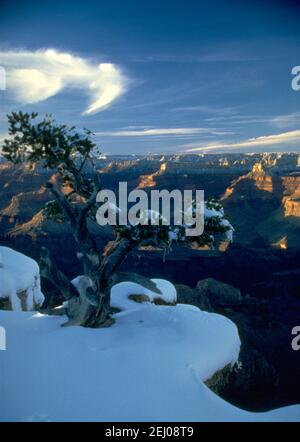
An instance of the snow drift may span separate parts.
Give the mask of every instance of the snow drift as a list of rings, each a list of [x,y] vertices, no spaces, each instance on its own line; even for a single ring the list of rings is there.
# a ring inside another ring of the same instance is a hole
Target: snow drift
[[[60,328],[66,318],[25,312],[0,311],[0,323],[7,330],[7,350],[0,352],[0,420],[5,421],[201,421],[294,421],[300,419],[300,406],[292,406],[266,413],[250,413],[228,404],[209,389],[204,382],[220,369],[237,361],[240,345],[237,328],[231,321],[220,315],[204,312],[193,306],[180,304],[175,306],[156,305],[151,302],[137,303],[128,299],[130,281],[116,285],[112,292],[112,302],[123,310],[115,315],[115,324],[109,328],[93,329],[78,327]],[[165,298],[174,300],[174,287],[168,281],[154,280]],[[136,284],[133,290],[141,295],[146,289]],[[148,293],[149,298],[158,294]]]

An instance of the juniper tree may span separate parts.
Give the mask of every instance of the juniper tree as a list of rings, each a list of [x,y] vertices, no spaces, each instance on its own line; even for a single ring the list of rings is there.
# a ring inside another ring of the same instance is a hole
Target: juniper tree
[[[114,226],[115,240],[109,242],[103,250],[98,250],[95,239],[88,226],[89,222],[94,222],[97,208],[97,195],[101,188],[100,176],[95,167],[95,155],[100,153],[93,139],[93,134],[89,129],[78,130],[74,127],[56,123],[50,114],[41,119],[37,113],[14,112],[8,115],[9,135],[2,147],[2,154],[8,160],[16,164],[22,162],[38,163],[44,168],[53,172],[55,179],[44,184],[53,195],[53,200],[47,203],[44,209],[44,215],[57,222],[68,222],[78,250],[77,257],[82,261],[83,275],[77,279],[76,288],[52,261],[46,248],[41,250],[41,275],[49,279],[61,292],[68,301],[67,313],[69,317],[69,322],[92,327],[106,326],[111,323],[110,290],[115,274],[126,257],[134,248],[144,244],[154,244],[166,251],[173,240],[183,245],[192,241],[202,245],[213,245],[213,234],[217,232],[227,235],[229,240],[233,229],[225,217],[221,205],[215,201],[205,202],[205,229],[202,235],[195,237],[185,237],[184,227],[163,225],[161,216],[158,225],[139,225]]]

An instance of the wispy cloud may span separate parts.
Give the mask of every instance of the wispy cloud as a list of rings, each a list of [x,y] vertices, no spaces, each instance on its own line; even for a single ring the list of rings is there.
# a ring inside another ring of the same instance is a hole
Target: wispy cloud
[[[281,128],[290,127],[300,123],[300,112],[295,112],[289,114],[277,116],[270,119],[270,123],[279,128]]]
[[[296,130],[273,135],[262,136],[248,139],[243,141],[231,143],[201,144],[192,143],[184,145],[185,150],[191,152],[195,152],[215,150],[231,150],[239,148],[251,148],[284,144],[291,143],[300,143],[300,130]]]
[[[8,91],[11,91],[17,101],[23,104],[41,102],[57,94],[66,88],[75,88],[83,91],[90,96],[90,102],[83,114],[92,114],[102,110],[108,106],[125,92],[127,87],[128,81],[118,66],[111,63],[104,63],[96,64],[84,58],[52,49],[47,50],[29,51],[4,51],[0,52],[1,65],[7,70],[7,81]]]
[[[195,135],[209,133],[213,135],[223,135],[232,134],[232,132],[228,132],[224,131],[220,132],[216,130],[212,130],[211,128],[197,128],[191,127],[189,128],[156,128],[133,130],[106,131],[100,132],[96,132],[96,136],[103,136],[126,137],[134,137],[169,136]]]
[[[230,106],[224,107],[220,106],[202,105],[192,105],[190,106],[182,106],[173,108],[172,110],[176,112],[177,111],[202,113],[206,114],[210,114],[223,117],[224,116],[235,116],[239,114],[240,112],[241,106],[237,107],[228,107]]]
[[[244,115],[232,112],[232,115],[228,110],[227,114],[225,111],[221,116],[221,113],[215,112],[215,116],[206,118],[203,120],[208,123],[217,123],[215,124],[229,123],[233,125],[263,124],[268,124],[279,129],[281,129],[299,125],[300,121],[300,112],[294,112],[289,114],[273,116],[269,117],[264,116]]]
[[[234,51],[225,51],[224,50],[217,52],[212,52],[200,54],[155,54],[143,56],[137,56],[132,59],[133,62],[144,63],[151,63],[155,62],[166,63],[209,63],[232,62],[244,62],[255,61],[259,60],[259,57],[251,55],[247,55]]]

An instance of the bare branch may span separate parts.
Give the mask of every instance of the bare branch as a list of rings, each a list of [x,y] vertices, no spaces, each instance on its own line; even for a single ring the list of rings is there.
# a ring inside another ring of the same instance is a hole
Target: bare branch
[[[89,151],[87,152],[86,153],[80,166],[78,170],[79,174],[81,172],[85,164],[90,152]]]
[[[76,215],[72,207],[65,195],[56,187],[50,182],[47,182],[45,186],[48,190],[49,189],[56,199],[57,201],[61,206],[72,223],[75,223],[76,219]]]
[[[39,263],[40,265],[41,277],[47,279],[60,291],[64,298],[68,300],[73,297],[77,298],[78,294],[74,286],[70,282],[66,275],[57,268],[55,264],[50,257],[49,250],[42,246],[40,254],[40,259]]]
[[[117,269],[125,259],[129,253],[133,250],[136,245],[134,241],[124,238],[114,244],[112,248],[104,258],[102,264],[101,268],[101,272],[102,286],[105,291],[106,285],[108,285],[111,278]]]
[[[85,217],[89,210],[95,205],[97,197],[98,192],[102,189],[101,188],[100,178],[98,174],[95,174],[94,177],[94,189],[90,197],[86,202],[81,208],[80,213],[79,215],[81,220]]]

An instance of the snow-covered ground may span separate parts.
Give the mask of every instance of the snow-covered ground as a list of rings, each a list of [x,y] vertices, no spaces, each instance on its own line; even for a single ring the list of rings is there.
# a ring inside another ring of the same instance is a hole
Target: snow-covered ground
[[[0,311],[0,325],[5,327],[7,336],[7,351],[0,351],[0,420],[5,421],[218,421],[300,421],[300,406],[292,406],[266,413],[250,413],[230,405],[212,392],[203,382],[228,364],[233,364],[237,361],[240,345],[237,329],[231,321],[219,315],[204,312],[193,306],[186,305],[162,306],[151,303],[138,304],[131,300],[126,305],[125,300],[130,293],[128,281],[115,287],[112,294],[113,302],[124,310],[115,315],[116,322],[111,328],[91,329],[79,327],[59,327],[67,318],[27,312]],[[166,299],[174,297],[174,289],[170,283],[158,279],[157,283]],[[137,284],[133,291],[141,295],[145,289]]]
[[[17,294],[23,291],[26,295],[26,303],[27,310],[33,310],[34,303],[38,305],[43,303],[44,297],[40,288],[40,277],[38,264],[32,259],[7,247],[0,246],[0,298],[10,298],[12,309],[18,311],[22,309],[20,300]]]

